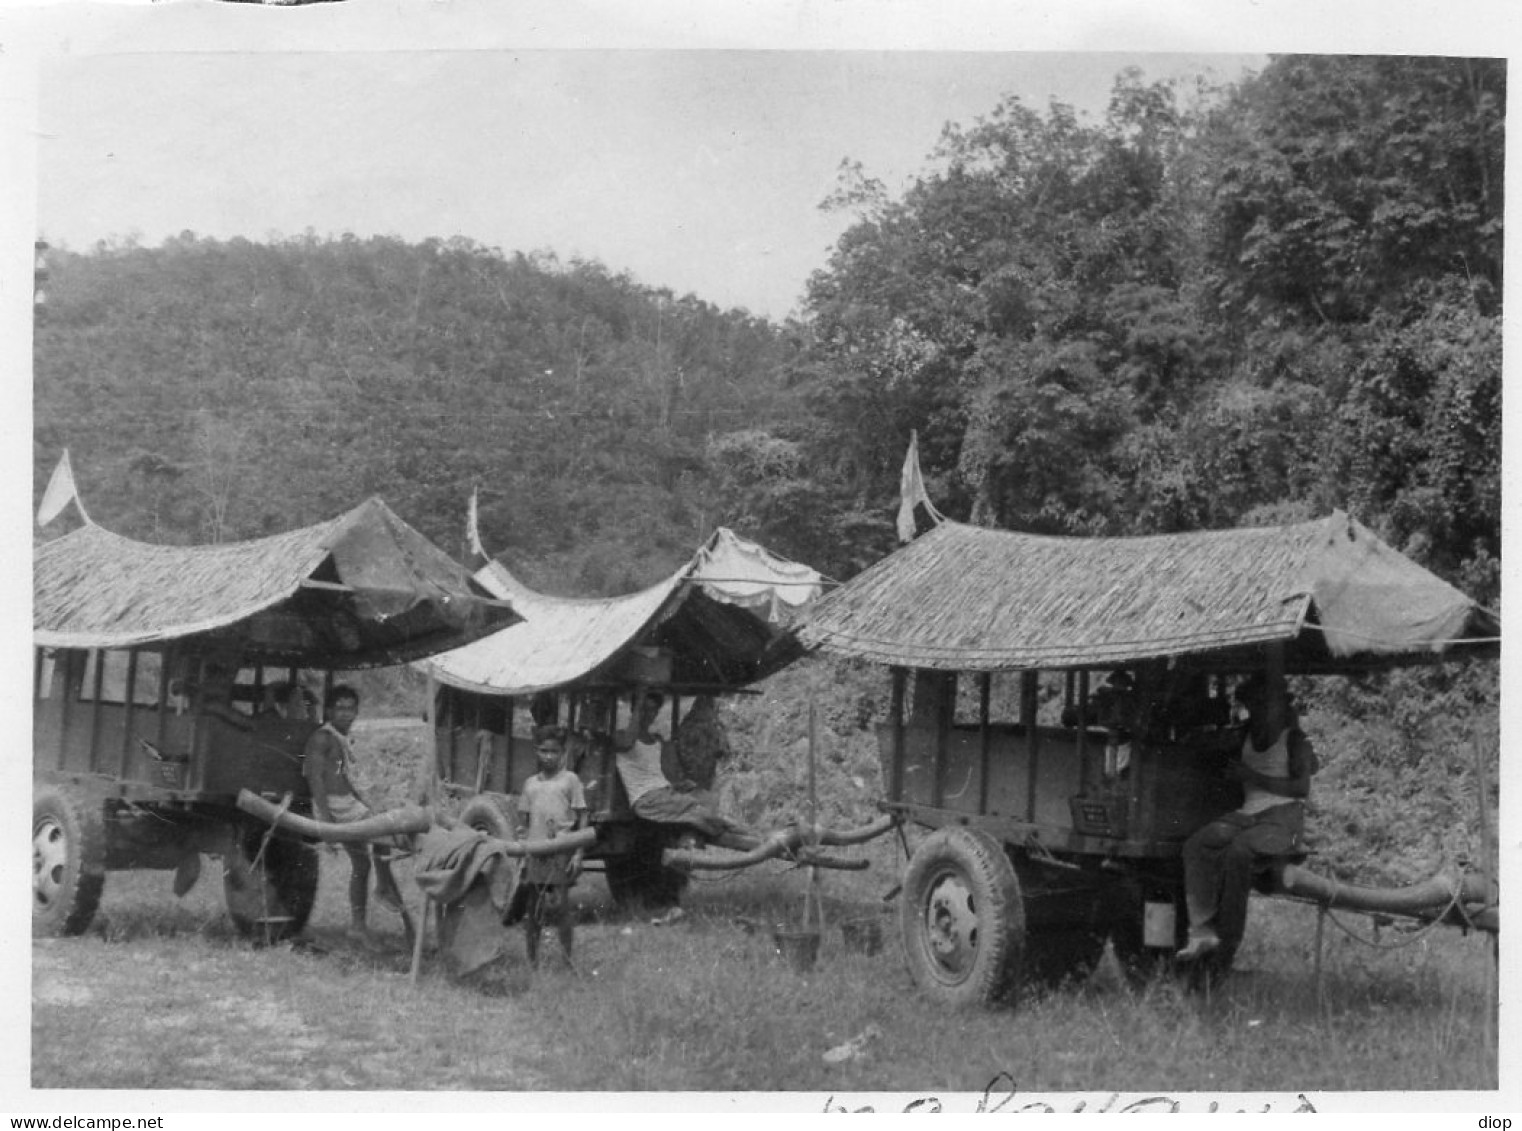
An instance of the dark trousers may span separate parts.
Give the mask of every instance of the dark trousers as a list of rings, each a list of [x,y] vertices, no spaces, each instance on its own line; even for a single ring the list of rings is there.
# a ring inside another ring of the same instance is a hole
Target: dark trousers
[[[566,960],[570,962],[573,948],[574,924],[568,883],[523,883],[518,890],[525,891],[523,923],[525,931],[526,951],[531,965],[537,965],[541,930],[547,926],[555,929]]]
[[[1231,812],[1192,833],[1183,846],[1186,898],[1191,931],[1203,932],[1212,928],[1217,936],[1229,943],[1239,942],[1245,930],[1249,897],[1255,868],[1264,857],[1288,854],[1296,848],[1303,826],[1303,804],[1293,800],[1253,814]]]

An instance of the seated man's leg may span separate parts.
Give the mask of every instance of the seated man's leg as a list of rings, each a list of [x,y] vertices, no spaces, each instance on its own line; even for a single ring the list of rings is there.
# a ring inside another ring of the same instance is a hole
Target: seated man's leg
[[[706,837],[718,843],[737,847],[736,842],[744,842],[746,847],[754,845],[753,838],[748,838],[743,827],[725,818],[690,795],[667,788],[648,791],[632,804],[635,815],[657,823],[686,825],[695,828]]]
[[[1215,925],[1218,936],[1224,941],[1235,944],[1244,936],[1256,854],[1250,842],[1250,830],[1244,830],[1222,853],[1220,859],[1220,891]]]
[[[1217,912],[1221,888],[1222,858],[1244,826],[1237,814],[1232,813],[1201,827],[1186,840],[1182,850],[1185,874],[1186,901],[1191,927],[1204,927],[1212,923]]]
[[[1221,938],[1233,943],[1239,942],[1244,935],[1254,874],[1265,858],[1284,855],[1294,849],[1303,813],[1298,805],[1290,804],[1269,809],[1254,815],[1250,824],[1241,829],[1221,854],[1221,892],[1217,920],[1217,930]]]

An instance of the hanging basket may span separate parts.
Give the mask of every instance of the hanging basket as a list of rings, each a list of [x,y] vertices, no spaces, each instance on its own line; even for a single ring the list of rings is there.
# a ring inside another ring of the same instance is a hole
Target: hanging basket
[[[817,960],[821,938],[820,932],[816,930],[779,929],[773,933],[774,943],[778,952],[794,972],[807,973],[813,969]]]
[[[845,949],[849,952],[867,955],[875,955],[882,950],[884,939],[883,923],[880,917],[874,916],[853,919],[845,921],[841,924],[842,938]]]

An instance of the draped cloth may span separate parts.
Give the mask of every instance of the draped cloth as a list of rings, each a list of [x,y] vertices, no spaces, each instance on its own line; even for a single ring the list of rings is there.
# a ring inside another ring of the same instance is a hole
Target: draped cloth
[[[510,866],[504,844],[469,828],[446,829],[435,827],[420,838],[414,878],[420,889],[441,907],[440,946],[451,973],[457,977],[465,976],[498,959],[505,951],[506,934],[500,921],[511,896],[516,869]]]

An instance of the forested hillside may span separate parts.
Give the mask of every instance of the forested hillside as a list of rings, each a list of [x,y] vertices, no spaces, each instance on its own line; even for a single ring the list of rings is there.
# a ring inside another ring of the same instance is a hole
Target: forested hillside
[[[105,246],[86,254],[51,252],[47,315],[36,337],[36,470],[39,488],[66,445],[92,517],[121,532],[151,540],[201,542],[253,537],[327,518],[376,493],[441,545],[460,555],[471,490],[480,488],[480,531],[486,547],[550,590],[596,594],[628,591],[674,568],[722,518],[705,464],[708,439],[752,420],[784,421],[789,411],[777,387],[785,343],[775,328],[739,312],[642,286],[597,264],[505,255],[462,239],[409,245],[390,239],[215,241],[187,233],[161,247]]]
[[[586,594],[625,591],[672,567],[721,522],[842,579],[891,548],[899,468],[911,429],[918,429],[930,495],[949,516],[1038,532],[1127,533],[1228,526],[1347,508],[1402,549],[1488,603],[1499,602],[1504,60],[1282,56],[1238,85],[1185,89],[1122,73],[1103,121],[1009,99],[972,123],[950,123],[920,174],[898,198],[850,162],[826,207],[846,210],[853,222],[807,285],[802,319],[783,327],[634,281],[601,264],[498,252],[460,237],[411,245],[392,239],[209,240],[188,233],[155,249],[123,243],[52,252],[48,315],[36,334],[36,489],[67,445],[93,516],[126,534],[178,542],[249,537],[327,517],[375,492],[447,548],[460,552],[467,499],[478,485],[485,545],[544,588]]]
[[[852,514],[882,515],[893,499],[908,430],[917,427],[931,496],[950,515],[1012,528],[1059,533],[1138,533],[1213,528],[1348,509],[1405,551],[1487,601],[1499,600],[1503,61],[1284,57],[1234,88],[1185,92],[1121,74],[1105,121],[1089,124],[1059,105],[1040,113],[1011,99],[971,125],[948,125],[933,161],[901,198],[891,200],[864,171],[852,169],[832,202],[857,218],[808,288],[808,340],[793,381],[817,416],[806,431],[774,434],[801,444],[794,474],[760,478],[759,519],[778,534],[797,523],[793,496],[815,484],[831,502],[820,526],[857,559],[876,556],[870,536],[856,541]]]

